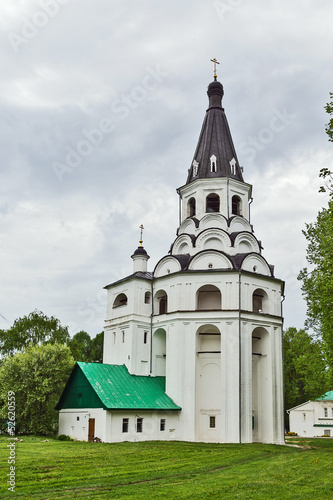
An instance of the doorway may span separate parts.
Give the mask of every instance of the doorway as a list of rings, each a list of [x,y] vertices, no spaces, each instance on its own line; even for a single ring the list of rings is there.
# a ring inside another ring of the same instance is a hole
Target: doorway
[[[91,442],[94,440],[95,434],[95,420],[94,418],[90,418],[88,422],[88,441]]]

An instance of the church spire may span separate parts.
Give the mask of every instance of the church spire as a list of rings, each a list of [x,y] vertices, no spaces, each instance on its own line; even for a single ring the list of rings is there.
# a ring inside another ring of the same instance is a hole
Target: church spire
[[[188,174],[187,184],[199,178],[229,177],[243,182],[242,172],[238,162],[237,155],[234,146],[229,127],[222,103],[224,92],[222,84],[215,78],[216,74],[216,64],[218,64],[215,58],[213,61],[215,67],[214,76],[214,80],[208,87],[207,93],[209,100],[209,106],[206,112],[199,139],[192,163]]]

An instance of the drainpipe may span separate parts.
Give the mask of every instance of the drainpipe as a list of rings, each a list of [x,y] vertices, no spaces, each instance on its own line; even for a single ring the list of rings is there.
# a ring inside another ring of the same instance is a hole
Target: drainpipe
[[[154,305],[154,296],[153,292],[154,292],[153,282],[154,276],[152,276],[151,285],[151,300],[152,304],[151,307],[150,326],[150,369],[149,371],[151,376],[152,372],[152,347],[153,329],[153,325]]]
[[[251,223],[250,212],[250,206],[253,202],[253,197],[251,197],[249,201],[249,223]]]
[[[282,353],[282,392],[283,396],[282,399],[283,419],[283,426],[284,424],[283,432],[283,436],[285,435],[286,425],[285,418],[286,420],[285,413],[285,402],[284,397],[285,391],[285,387],[284,366],[284,344],[283,339],[284,341],[284,336],[283,327],[282,329],[281,341],[282,347],[281,345]],[[283,303],[285,299],[285,295],[282,295],[281,306],[281,317],[283,317]]]
[[[228,222],[229,220],[230,214],[230,210],[229,193],[229,176],[227,179],[227,208]]]
[[[283,303],[285,300],[285,295],[282,295],[281,306],[281,317],[283,317]]]
[[[242,443],[241,431],[242,425],[241,410],[242,412],[241,395],[242,384],[241,381],[242,372],[241,365],[242,361],[241,350],[241,296],[241,270],[239,270],[239,319],[239,372],[239,443]]]

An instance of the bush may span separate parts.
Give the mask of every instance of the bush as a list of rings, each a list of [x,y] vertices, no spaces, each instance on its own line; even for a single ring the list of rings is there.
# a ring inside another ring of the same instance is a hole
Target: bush
[[[56,438],[61,441],[73,441],[73,440],[70,436],[63,434],[60,435]]]

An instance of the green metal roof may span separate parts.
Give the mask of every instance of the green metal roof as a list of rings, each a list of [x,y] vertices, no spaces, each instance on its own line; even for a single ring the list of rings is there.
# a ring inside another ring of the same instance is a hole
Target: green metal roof
[[[317,399],[317,401],[325,400],[329,400],[332,401],[333,399],[333,391],[328,391],[328,392],[324,394],[324,395]]]
[[[317,427],[333,427],[333,424],[315,424],[312,426]]]
[[[91,363],[77,362],[56,407],[57,409],[80,408],[100,408],[116,410],[181,410],[165,392],[165,377],[152,377],[131,375],[128,371],[125,365],[114,365],[98,363]]]

